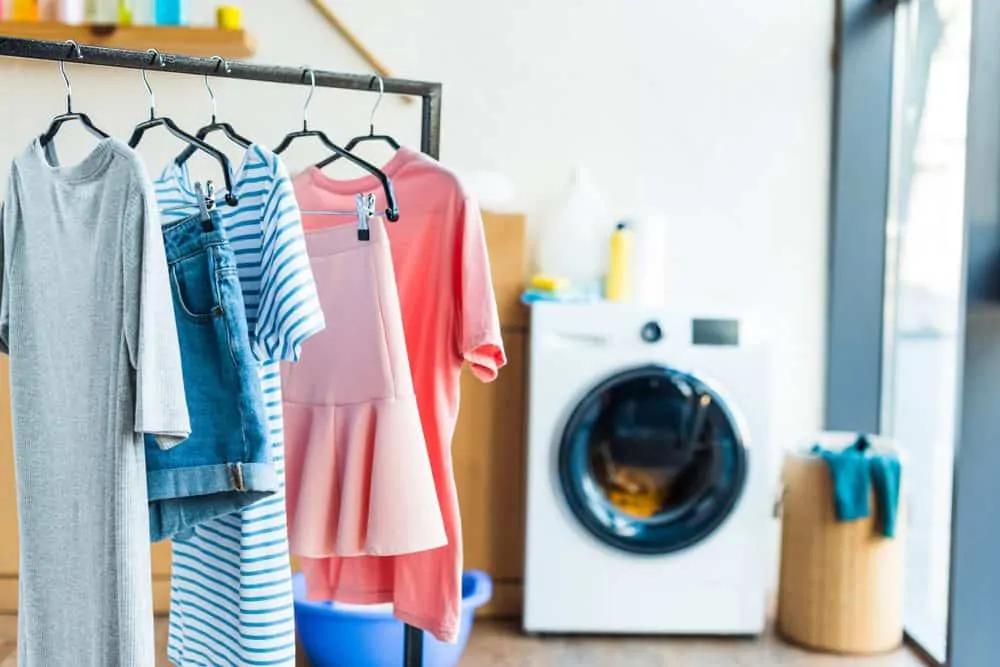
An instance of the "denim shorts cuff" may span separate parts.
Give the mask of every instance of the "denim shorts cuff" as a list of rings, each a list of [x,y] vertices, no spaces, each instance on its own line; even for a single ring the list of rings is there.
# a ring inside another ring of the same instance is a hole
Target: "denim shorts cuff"
[[[274,465],[270,463],[231,463],[182,468],[175,468],[147,471],[148,498],[150,502],[167,499],[184,498],[230,492],[276,492],[278,488],[278,477]]]

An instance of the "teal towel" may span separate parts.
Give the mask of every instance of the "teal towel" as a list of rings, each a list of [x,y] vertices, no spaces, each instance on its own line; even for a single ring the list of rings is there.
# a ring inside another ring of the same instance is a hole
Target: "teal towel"
[[[870,515],[869,500],[870,491],[874,491],[880,528],[885,537],[894,537],[898,508],[901,471],[901,465],[896,455],[875,453],[867,439],[862,435],[849,447],[841,451],[829,451],[817,445],[813,447],[813,452],[823,457],[830,472],[833,489],[835,515],[838,521],[850,521],[866,517]]]
[[[829,469],[832,481],[835,516],[838,521],[852,521],[869,516],[870,474],[864,451],[854,446],[849,447],[842,451],[832,451],[824,449],[818,445],[812,450],[823,457]]]
[[[897,457],[890,455],[874,455],[869,457],[869,465],[872,484],[879,512],[879,520],[883,535],[887,537],[894,537],[898,509],[901,473],[901,465]]]

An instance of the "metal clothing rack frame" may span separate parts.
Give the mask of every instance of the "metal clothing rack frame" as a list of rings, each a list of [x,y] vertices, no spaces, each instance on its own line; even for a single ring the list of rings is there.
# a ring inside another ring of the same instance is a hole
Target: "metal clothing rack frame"
[[[313,85],[305,69],[283,66],[253,64],[237,61],[226,61],[229,66],[228,72],[217,59],[170,54],[162,54],[162,65],[157,67],[149,52],[80,45],[78,50],[69,43],[15,38],[0,36],[0,56],[38,60],[73,62],[79,64],[131,69],[154,69],[165,72],[294,85]],[[441,83],[393,78],[384,78],[384,93],[417,96],[422,100],[421,133],[420,150],[435,158],[439,158],[442,87]],[[377,92],[376,78],[368,75],[340,73],[315,69],[315,86],[320,87]],[[404,627],[404,654],[403,667],[423,667],[423,632],[407,623]]]
[[[258,64],[226,60],[231,70],[226,72],[217,59],[162,53],[162,66],[157,67],[149,52],[80,45],[80,59],[75,48],[67,43],[16,38],[0,36],[0,56],[122,68],[141,70],[145,69],[184,74],[215,76],[221,78],[298,85],[311,85],[311,81],[304,68]],[[442,87],[440,83],[396,78],[383,78],[385,93],[420,97],[422,101],[421,132],[421,151],[435,158],[439,158]],[[343,73],[313,69],[316,87],[378,92],[375,76]]]

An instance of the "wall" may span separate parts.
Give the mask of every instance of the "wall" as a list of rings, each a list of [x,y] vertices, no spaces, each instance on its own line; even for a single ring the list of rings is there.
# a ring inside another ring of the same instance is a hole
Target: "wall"
[[[825,325],[826,248],[833,0],[804,2],[793,0],[663,3],[593,0],[469,2],[463,0],[385,1],[338,0],[335,7],[376,53],[402,76],[444,81],[443,161],[462,170],[499,170],[514,179],[518,205],[530,213],[561,190],[574,164],[585,162],[619,214],[651,209],[664,213],[671,229],[664,255],[671,294],[677,304],[704,312],[753,311],[771,327],[775,348],[774,439],[785,446],[820,426]],[[304,1],[243,0],[245,20],[260,42],[259,61],[365,72],[364,65]],[[54,64],[0,62],[0,164],[5,164],[63,107],[62,84]],[[221,113],[243,133],[272,146],[299,121],[303,90],[248,83],[216,83]],[[77,108],[91,112],[96,122],[122,137],[145,115],[146,97],[138,73],[70,66]],[[312,108],[314,123],[342,138],[364,130],[371,98],[362,93],[319,91]],[[207,117],[207,99],[199,80],[156,73],[152,78],[160,108],[190,129]],[[387,99],[378,122],[409,143],[416,143],[419,107]],[[160,133],[141,148],[152,164],[164,164],[178,145]],[[301,165],[319,149],[295,148],[290,162]]]

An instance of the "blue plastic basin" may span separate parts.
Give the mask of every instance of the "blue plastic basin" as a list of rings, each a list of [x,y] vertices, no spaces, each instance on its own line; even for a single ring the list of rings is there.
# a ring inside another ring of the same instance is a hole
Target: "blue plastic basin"
[[[295,622],[301,645],[312,667],[398,667],[403,664],[404,625],[394,618],[388,605],[365,606],[345,605],[337,603],[307,601],[304,576],[300,573],[294,576],[294,592]],[[456,667],[468,642],[473,624],[475,610],[492,598],[492,582],[488,574],[481,571],[467,571],[462,578],[462,601],[460,634],[456,644],[448,644],[438,641],[428,633],[424,633],[424,667]]]

